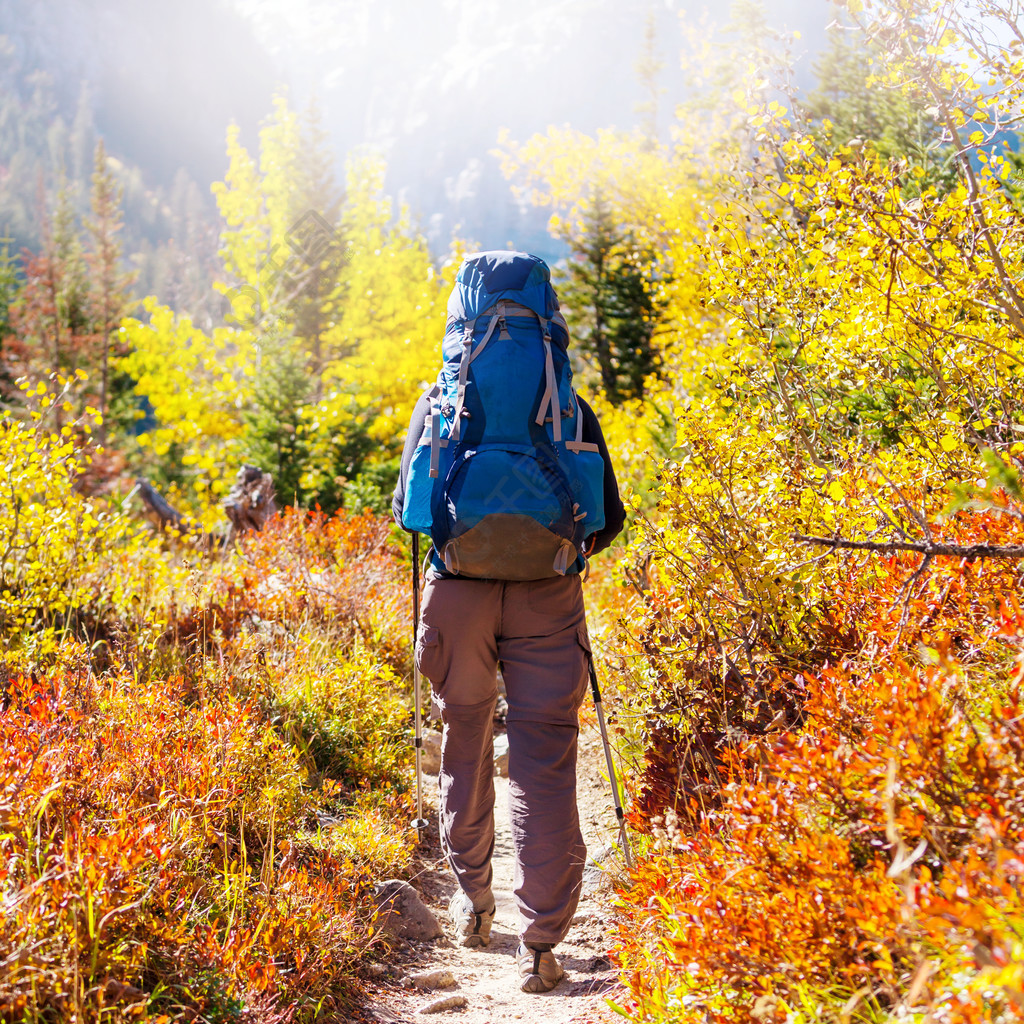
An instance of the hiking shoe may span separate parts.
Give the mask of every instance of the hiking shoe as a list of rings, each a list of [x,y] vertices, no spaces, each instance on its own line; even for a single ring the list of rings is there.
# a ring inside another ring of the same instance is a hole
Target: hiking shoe
[[[449,916],[455,929],[458,943],[465,947],[482,947],[489,945],[491,929],[496,910],[495,905],[488,911],[478,912],[473,909],[472,902],[466,893],[459,889],[453,896],[449,904]]]
[[[522,979],[521,986],[522,991],[530,993],[539,993],[552,990],[564,976],[564,970],[552,951],[535,950],[521,942],[516,953],[519,974]]]

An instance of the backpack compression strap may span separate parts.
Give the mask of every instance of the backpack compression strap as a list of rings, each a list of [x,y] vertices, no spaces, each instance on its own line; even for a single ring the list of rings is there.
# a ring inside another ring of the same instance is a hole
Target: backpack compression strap
[[[499,340],[512,340],[505,323],[505,318],[508,313],[506,302],[500,301],[496,307],[491,307],[483,315],[493,314],[486,331],[479,344],[472,350],[472,337],[476,319],[467,322],[464,330],[463,341],[463,355],[460,363],[459,380],[454,424],[451,436],[453,441],[459,441],[461,433],[461,426],[469,366],[483,351],[490,341],[496,328],[500,327]]]
[[[462,411],[463,411],[468,375],[468,370],[471,359],[472,340],[476,322],[476,317],[465,322],[462,339],[463,353],[460,363],[456,402],[454,413],[454,421],[450,437],[455,441],[459,440],[460,435]]]
[[[574,402],[576,407],[576,439],[565,442],[565,447],[569,450],[577,454],[582,451],[599,453],[600,451],[598,444],[590,442],[585,442],[582,440],[583,428],[583,421],[582,410],[575,389],[572,392]]]
[[[447,441],[440,438],[440,402],[441,388],[436,383],[426,395],[431,407],[429,422],[430,426],[430,439],[431,451],[429,473],[429,478],[437,478],[439,471],[440,447],[447,447]]]
[[[552,343],[549,320],[538,317],[542,328],[545,351],[545,368],[546,388],[539,407],[535,422],[542,426],[550,412],[552,424],[552,437],[554,442],[561,442],[562,438],[561,425],[561,415],[551,347]]]
[[[482,353],[492,338],[495,329],[500,327],[499,340],[511,340],[506,325],[506,316],[531,316],[538,320],[542,328],[545,353],[545,390],[536,415],[536,423],[542,426],[550,415],[554,442],[562,442],[561,416],[552,351],[551,321],[540,316],[534,310],[516,303],[502,300],[480,315],[492,315],[487,329],[479,344],[473,350],[473,335],[477,317],[465,322],[462,339],[463,353],[460,364],[454,420],[450,437],[452,441],[459,441],[470,364]],[[435,403],[432,422],[430,477],[437,477],[439,469],[439,447],[447,447],[447,441],[440,440],[440,415],[438,407]],[[566,444],[573,451],[598,450],[596,446],[582,442],[582,420],[577,402],[577,438]],[[555,320],[565,326],[559,314]]]

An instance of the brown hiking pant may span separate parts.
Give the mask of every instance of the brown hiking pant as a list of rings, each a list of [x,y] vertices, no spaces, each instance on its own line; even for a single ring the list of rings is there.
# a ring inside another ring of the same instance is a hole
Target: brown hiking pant
[[[490,910],[491,858],[494,848],[493,715],[497,697],[496,670],[500,661],[508,702],[507,722],[510,819],[515,855],[514,890],[521,916],[520,938],[529,943],[557,943],[566,935],[577,905],[586,851],[580,830],[576,800],[576,763],[579,708],[587,690],[589,649],[581,582],[577,575],[534,581],[427,578],[416,655],[420,670],[430,681],[444,724],[440,777],[440,828],[443,847],[460,885],[480,912]]]

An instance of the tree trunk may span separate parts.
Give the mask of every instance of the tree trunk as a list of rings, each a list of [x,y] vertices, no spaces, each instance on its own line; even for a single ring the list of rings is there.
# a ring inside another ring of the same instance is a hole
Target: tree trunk
[[[235,483],[224,502],[225,511],[231,523],[227,538],[228,542],[251,529],[260,531],[268,519],[277,514],[274,486],[271,474],[262,472],[257,466],[244,465],[237,474]]]
[[[208,533],[177,510],[144,478],[137,478],[136,490],[145,507],[147,516],[161,531],[172,531],[180,536],[209,549],[225,547],[240,535],[250,530],[260,531],[268,519],[273,517],[277,511],[272,477],[255,466],[245,465],[238,471],[235,482],[223,504],[230,524],[224,532]]]

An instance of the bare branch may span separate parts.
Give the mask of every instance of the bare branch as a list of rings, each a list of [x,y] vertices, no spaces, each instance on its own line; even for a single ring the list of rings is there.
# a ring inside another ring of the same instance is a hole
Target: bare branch
[[[780,389],[780,394],[790,416],[792,422],[796,427],[797,434],[810,459],[816,466],[827,474],[831,475],[831,468],[822,462],[815,449],[813,444],[803,428],[799,426],[800,420],[794,408],[787,388],[779,369],[777,361],[772,361],[772,367]]]
[[[983,558],[1007,558],[1024,559],[1024,545],[1003,545],[983,544],[969,545],[949,544],[931,541],[886,541],[882,542],[868,541],[856,541],[838,537],[833,538],[810,536],[797,533],[792,536],[795,543],[818,545],[836,549],[871,551],[886,554],[893,554],[903,551],[920,553],[932,558],[939,556],[959,558],[971,561]]]
[[[931,563],[933,558],[932,554],[926,554],[920,565],[903,587],[893,603],[893,609],[902,600],[903,607],[897,630],[893,640],[893,648],[897,644],[909,618],[910,604],[913,594],[913,588],[919,579],[924,575]]]
[[[981,198],[981,193],[973,167],[968,157],[959,132],[941,91],[930,75],[926,75],[926,81],[940,111],[947,130],[950,134],[959,153],[958,160],[967,182],[970,206],[1001,283],[1008,299],[1007,313],[1018,332],[1024,336],[1024,303],[1006,267],[986,216]]]

